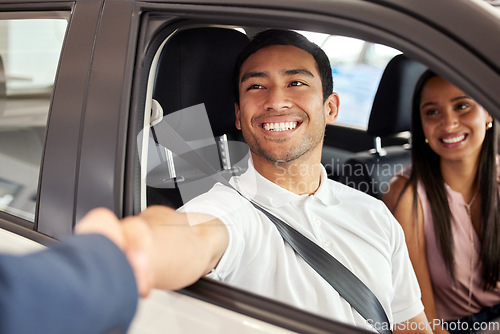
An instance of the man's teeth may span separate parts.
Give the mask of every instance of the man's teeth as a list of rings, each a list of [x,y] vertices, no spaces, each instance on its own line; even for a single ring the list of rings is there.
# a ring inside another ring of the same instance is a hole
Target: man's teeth
[[[443,142],[449,144],[456,143],[461,141],[464,140],[465,136],[466,135],[462,135],[458,137],[442,139]]]
[[[295,129],[297,125],[297,122],[282,122],[280,123],[264,123],[263,127],[265,130],[272,131],[283,131]]]

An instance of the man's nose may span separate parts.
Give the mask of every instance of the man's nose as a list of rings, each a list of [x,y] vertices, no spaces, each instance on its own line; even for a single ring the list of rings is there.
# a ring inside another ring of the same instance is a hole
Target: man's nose
[[[272,88],[268,90],[267,98],[265,104],[265,109],[270,111],[275,110],[273,111],[278,111],[284,109],[290,108],[292,104],[290,99],[284,88]]]

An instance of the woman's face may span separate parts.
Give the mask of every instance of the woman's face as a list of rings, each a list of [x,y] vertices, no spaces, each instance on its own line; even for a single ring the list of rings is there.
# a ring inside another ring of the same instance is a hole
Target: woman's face
[[[422,124],[424,134],[432,150],[439,155],[441,159],[458,161],[470,158],[477,159],[487,130],[487,124],[492,121],[492,117],[484,110],[485,109],[457,87],[440,77],[433,77],[425,84],[421,93],[420,106],[419,105]]]

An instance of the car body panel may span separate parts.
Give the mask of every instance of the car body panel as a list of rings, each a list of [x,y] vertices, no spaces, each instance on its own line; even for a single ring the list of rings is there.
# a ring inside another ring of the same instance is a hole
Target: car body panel
[[[62,52],[59,71],[55,84],[52,106],[50,110],[43,162],[41,172],[37,226],[38,231],[52,237],[59,238],[72,232],[72,228],[75,217],[74,209],[75,197],[78,185],[76,181],[79,168],[79,151],[75,149],[81,141],[81,120],[86,104],[89,71],[93,54],[95,35],[101,9],[101,4],[97,1],[90,1],[76,4],[70,7],[74,13],[70,21],[66,38],[66,44]],[[77,38],[71,38],[74,34]]]

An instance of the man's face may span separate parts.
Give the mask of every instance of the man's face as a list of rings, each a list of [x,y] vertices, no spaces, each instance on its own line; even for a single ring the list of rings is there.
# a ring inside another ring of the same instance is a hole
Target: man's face
[[[312,55],[304,50],[293,46],[276,45],[263,48],[252,55],[243,63],[240,72],[239,84],[240,104],[236,106],[236,127],[241,130],[246,141],[254,155],[261,157],[274,162],[289,162],[301,157],[320,156],[326,123],[331,123],[336,119],[338,108],[338,96],[333,94],[323,103],[322,84],[315,60]]]

